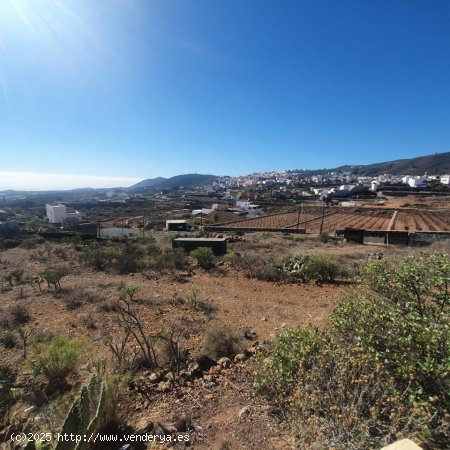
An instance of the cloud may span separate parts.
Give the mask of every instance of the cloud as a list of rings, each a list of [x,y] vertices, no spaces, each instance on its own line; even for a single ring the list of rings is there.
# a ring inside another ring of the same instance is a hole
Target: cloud
[[[15,190],[58,190],[82,188],[88,187],[93,188],[127,187],[136,183],[142,180],[141,178],[110,177],[104,176],[77,175],[73,174],[54,174],[40,173],[18,172],[0,172],[0,190],[14,189]]]

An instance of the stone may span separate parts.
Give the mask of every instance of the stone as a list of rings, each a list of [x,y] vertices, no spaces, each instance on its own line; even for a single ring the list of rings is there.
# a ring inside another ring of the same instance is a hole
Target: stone
[[[169,392],[171,389],[171,383],[167,381],[168,382],[162,382],[158,383],[157,388],[156,387],[157,392],[166,393],[164,392]]]
[[[201,355],[197,360],[198,368],[203,372],[207,371],[208,370],[215,365],[216,365],[216,361],[210,358],[206,355]]]
[[[381,450],[422,450],[422,448],[412,441],[408,439],[403,439],[387,446],[382,448]]]
[[[160,375],[154,372],[149,375],[148,379],[151,383],[155,383],[159,381],[161,377],[160,376]]]
[[[225,368],[227,368],[231,366],[231,362],[230,358],[226,357],[221,357],[217,362],[217,364]]]
[[[244,338],[249,340],[253,340],[256,336],[256,332],[252,329],[250,330],[246,330],[244,333]]]
[[[238,416],[241,419],[247,417],[250,413],[250,408],[247,406],[245,406],[239,411]]]
[[[193,378],[193,373],[190,371],[186,370],[182,370],[179,375],[180,377],[181,378],[185,380],[192,380]]]
[[[168,381],[173,381],[171,382],[175,381],[175,377],[176,378],[174,373],[173,372],[169,372],[165,375],[165,379]]]
[[[247,358],[247,356],[243,353],[239,353],[241,354],[237,354],[234,359],[235,362],[242,362],[246,360]]]

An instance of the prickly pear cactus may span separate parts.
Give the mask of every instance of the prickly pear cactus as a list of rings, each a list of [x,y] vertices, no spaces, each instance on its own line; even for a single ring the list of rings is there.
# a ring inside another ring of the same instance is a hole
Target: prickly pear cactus
[[[104,411],[106,394],[105,389],[105,383],[93,375],[87,385],[83,386],[79,396],[74,401],[68,413],[64,423],[59,433],[61,435],[67,434],[68,435],[73,434],[81,437],[81,441],[77,443],[75,440],[59,440],[52,448],[45,443],[36,441],[27,443],[26,450],[39,450],[43,449],[62,450],[88,450],[90,445],[89,438],[94,433],[98,426],[101,417]]]

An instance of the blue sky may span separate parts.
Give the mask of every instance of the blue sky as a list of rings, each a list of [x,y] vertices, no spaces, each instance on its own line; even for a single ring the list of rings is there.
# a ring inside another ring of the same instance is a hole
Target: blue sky
[[[126,185],[138,179],[192,172],[236,175],[265,170],[331,167],[347,163],[366,163],[450,151],[450,2],[446,0],[272,0],[0,0],[0,187],[29,188],[37,179],[31,174],[38,173],[43,185],[68,187],[61,178],[53,179],[52,174],[84,175],[70,185]]]

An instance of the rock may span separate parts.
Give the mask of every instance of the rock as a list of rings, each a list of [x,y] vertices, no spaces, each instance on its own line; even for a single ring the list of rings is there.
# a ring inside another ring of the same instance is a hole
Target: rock
[[[169,392],[171,389],[171,384],[168,380],[167,382],[162,382],[158,383],[157,387],[156,388],[157,392],[166,393],[164,392]]]
[[[210,389],[211,389],[216,386],[218,385],[213,381],[204,381],[203,384],[204,387]]]
[[[188,271],[184,271],[186,272],[179,272],[178,276],[179,275],[181,277],[191,277],[192,275],[192,273]]]
[[[178,433],[179,432],[185,432],[192,428],[191,424],[191,420],[189,416],[184,416],[177,420],[174,424],[174,426]]]
[[[241,354],[237,354],[234,359],[235,362],[242,362],[246,360],[247,358],[247,356],[243,353],[239,353]]]
[[[217,364],[225,368],[227,368],[231,366],[231,362],[230,358],[226,357],[221,357],[217,362]]]
[[[256,332],[252,329],[250,330],[246,330],[244,333],[244,338],[249,340],[253,340],[256,336]]]
[[[216,381],[216,377],[215,376],[211,374],[208,374],[203,376],[203,379],[208,382],[214,382]]]
[[[169,372],[165,375],[165,379],[168,381],[172,381],[171,382],[175,381],[175,377],[176,378],[174,373],[173,372]]]
[[[250,410],[248,406],[245,406],[239,411],[238,416],[241,419],[248,416],[250,414]]]
[[[266,317],[262,317],[261,320],[262,321],[267,321],[267,318]]]
[[[182,370],[179,375],[180,377],[181,378],[188,381],[188,380],[192,380],[194,377],[192,372],[187,370]]]
[[[287,324],[286,323],[282,323],[281,326],[281,328],[283,328],[287,327]]]
[[[153,372],[148,377],[148,381],[150,381],[152,383],[156,383],[161,379],[161,375],[157,373]]]
[[[392,444],[382,448],[381,450],[421,450],[421,448],[417,444],[412,441],[408,439],[403,439],[401,440],[396,442]]]
[[[245,350],[245,354],[247,357],[251,357],[255,355],[257,351],[258,350],[254,347],[251,347]]]
[[[203,372],[207,371],[212,367],[216,365],[216,361],[210,358],[206,355],[201,355],[197,360],[198,368]]]
[[[219,365],[212,367],[208,372],[209,374],[214,375],[219,375],[222,371],[223,367]]]

